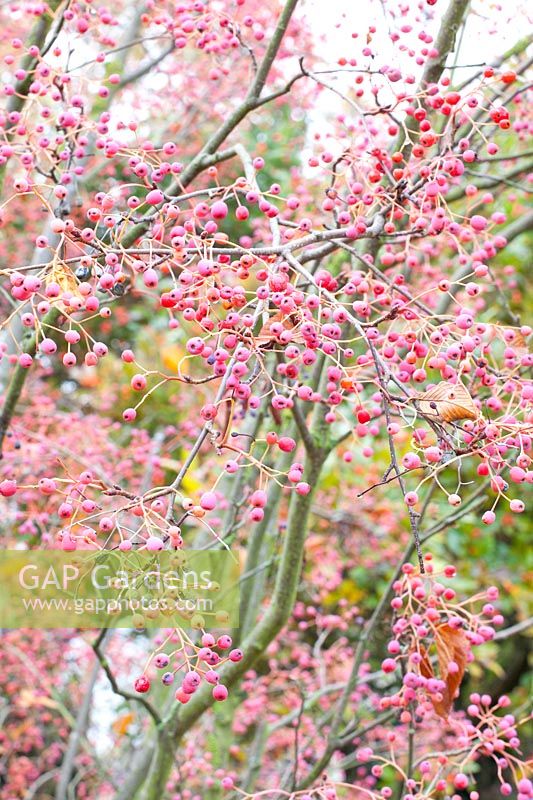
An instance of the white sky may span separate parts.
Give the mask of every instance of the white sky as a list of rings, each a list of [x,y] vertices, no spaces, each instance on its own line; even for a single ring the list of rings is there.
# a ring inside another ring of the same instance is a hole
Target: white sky
[[[412,11],[402,20],[413,24],[412,42],[422,47],[417,38],[417,32],[423,27],[435,36],[441,17],[447,8],[448,0],[440,0],[432,7],[435,12],[435,21],[423,26],[412,21],[418,3],[396,0],[382,3],[378,0],[304,0],[302,7],[314,30],[324,37],[318,48],[320,53],[327,61],[334,61],[341,56],[358,58],[360,45],[370,25],[375,25],[377,29],[372,45],[378,50],[382,63],[393,63],[395,50],[387,35],[387,28],[391,19],[388,12],[397,10],[400,5],[410,6]],[[533,20],[533,5],[529,5],[529,15],[527,11],[527,4],[521,0],[502,0],[501,4],[483,0],[475,0],[471,4],[467,26],[462,44],[459,63],[489,61],[531,31]],[[354,42],[351,35],[354,31],[359,33],[359,38]],[[383,14],[386,9],[388,20]]]
[[[386,65],[400,68],[404,74],[414,74],[417,80],[424,66],[417,66],[415,59],[398,49],[400,44],[408,45],[418,54],[426,44],[418,38],[419,31],[424,30],[436,38],[440,25],[440,21],[447,8],[449,0],[438,0],[435,6],[426,8],[434,12],[434,20],[422,20],[417,2],[406,0],[302,0],[301,8],[317,37],[316,51],[323,60],[325,69],[335,67],[339,58],[356,59],[358,68],[378,69]],[[449,55],[448,64],[460,65],[490,63],[533,29],[533,3],[528,5],[522,0],[505,0],[500,4],[484,0],[472,0],[464,33],[456,41],[457,53]],[[348,118],[354,119],[353,111],[333,92],[323,91],[310,114],[309,143],[315,132],[327,133],[327,116],[346,112]],[[322,76],[330,85],[335,86],[354,99],[354,72],[340,77],[329,75]],[[406,24],[412,25],[412,33],[401,35],[400,41],[393,43],[388,34]],[[362,50],[366,45],[370,26],[376,26],[370,46],[376,55],[373,59],[362,55]],[[480,68],[460,68],[455,74],[454,78],[458,83]],[[391,85],[394,92],[414,88],[401,82]],[[410,7],[406,16],[393,18],[391,12],[399,13],[400,6]],[[380,102],[388,100],[385,88],[379,91]],[[303,153],[304,164],[310,154],[310,149]],[[358,33],[358,38],[351,37],[354,32]],[[336,152],[338,148],[334,145],[330,149]]]

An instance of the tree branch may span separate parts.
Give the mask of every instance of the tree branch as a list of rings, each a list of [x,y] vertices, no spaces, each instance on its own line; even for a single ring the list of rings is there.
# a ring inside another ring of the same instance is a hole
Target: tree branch
[[[108,662],[101,648],[107,633],[109,629],[102,629],[98,637],[92,645],[93,650],[99,662],[107,677],[113,692],[126,700],[136,702],[143,706],[150,715],[158,727],[161,725],[161,717],[155,708],[142,696],[120,689]]]
[[[533,627],[533,616],[519,622],[514,625],[496,632],[493,638],[493,640],[499,641],[504,640],[522,632],[527,631]]]
[[[266,52],[258,69],[255,77],[247,96],[248,100],[254,101],[258,100],[268,77],[270,70],[275,59],[284,36],[298,2],[298,0],[287,0],[279,19],[277,25]]]
[[[56,800],[67,800],[67,790],[71,779],[74,766],[74,761],[78,752],[80,743],[88,722],[94,687],[99,674],[100,663],[95,662],[91,671],[83,699],[78,711],[76,719],[76,723],[70,735],[67,749],[63,757],[55,796]]]
[[[263,618],[251,632],[242,645],[244,656],[240,662],[226,664],[220,672],[221,682],[229,688],[249,669],[287,622],[294,603],[302,566],[303,550],[312,498],[325,458],[325,453],[321,452],[306,460],[306,475],[312,491],[307,495],[292,494],[286,534],[271,603]],[[174,751],[181,737],[214,702],[211,687],[204,685],[191,699],[187,705],[171,711],[171,717],[163,725],[167,735],[154,756],[142,800],[159,800],[174,759]]]

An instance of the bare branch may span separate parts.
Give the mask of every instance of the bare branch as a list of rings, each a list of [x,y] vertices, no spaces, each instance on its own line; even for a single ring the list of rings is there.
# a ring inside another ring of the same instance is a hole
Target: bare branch
[[[114,693],[129,701],[133,701],[142,705],[152,718],[157,726],[161,725],[161,717],[155,708],[142,696],[120,689],[109,664],[102,650],[102,646],[108,630],[103,628],[99,635],[92,645],[93,650],[100,664],[106,675]]]

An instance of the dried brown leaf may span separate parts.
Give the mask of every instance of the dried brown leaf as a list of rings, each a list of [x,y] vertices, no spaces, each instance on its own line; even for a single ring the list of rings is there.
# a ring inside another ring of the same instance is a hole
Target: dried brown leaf
[[[529,350],[526,338],[519,327],[505,326],[498,324],[494,324],[492,327],[493,334],[499,337],[506,346],[508,346],[521,353],[527,353]],[[512,338],[508,335],[512,333]]]
[[[428,651],[423,647],[425,646],[420,646],[419,653],[421,657],[420,667],[420,671],[423,677],[427,679],[436,677],[429,656]]]
[[[434,703],[435,709],[439,715],[447,717],[453,706],[453,702],[459,690],[466,668],[470,649],[468,640],[463,630],[453,628],[446,623],[437,627],[435,640],[440,677],[446,684],[446,688],[443,692],[443,699],[438,708]],[[457,671],[449,672],[449,666],[452,662],[458,667]]]
[[[447,624],[443,624],[436,629],[435,638],[435,647],[437,656],[438,672],[438,677],[446,684],[441,693],[443,699],[437,699],[431,695],[431,701],[436,713],[445,720],[453,707],[453,702],[457,694],[464,676],[468,659],[469,643],[464,631],[455,629]],[[421,656],[420,669],[421,675],[427,679],[436,678],[428,651],[421,645],[418,652]],[[457,671],[450,672],[449,666],[452,662],[457,665]]]
[[[450,423],[465,419],[478,420],[480,413],[468,391],[461,382],[454,384],[446,382],[442,382],[416,397],[417,405],[421,413],[427,416],[436,418],[437,420]]]
[[[265,348],[278,341],[278,337],[272,333],[271,326],[275,323],[281,323],[284,328],[292,333],[291,343],[298,344],[304,344],[303,336],[297,331],[295,321],[289,316],[285,316],[281,310],[268,319],[261,329],[256,337],[254,337],[254,342],[261,347]]]
[[[46,274],[45,279],[45,283],[47,286],[51,283],[57,283],[60,287],[63,294],[69,294],[81,298],[83,298],[79,291],[79,283],[72,270],[65,264],[58,260],[55,260]],[[51,302],[62,302],[60,297],[52,300]]]

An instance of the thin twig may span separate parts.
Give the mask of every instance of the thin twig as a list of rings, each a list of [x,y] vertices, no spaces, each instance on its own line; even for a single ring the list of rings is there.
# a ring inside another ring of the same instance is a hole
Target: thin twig
[[[117,683],[116,679],[102,650],[102,646],[109,629],[102,629],[99,635],[92,645],[93,650],[100,664],[106,675],[114,693],[129,701],[134,701],[142,705],[152,718],[157,726],[160,727],[162,721],[160,716],[156,709],[142,696],[120,689]]]

